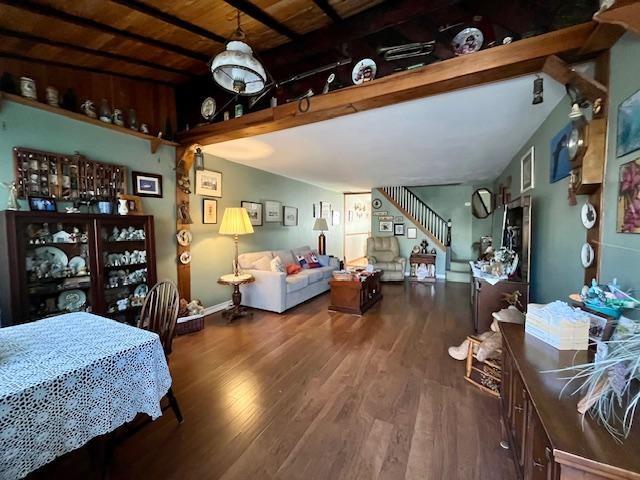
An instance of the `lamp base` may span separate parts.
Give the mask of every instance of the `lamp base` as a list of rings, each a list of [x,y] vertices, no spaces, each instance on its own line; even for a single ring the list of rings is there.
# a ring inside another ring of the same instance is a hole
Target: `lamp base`
[[[321,233],[318,238],[318,251],[319,255],[326,255],[326,238],[324,234],[325,233]]]

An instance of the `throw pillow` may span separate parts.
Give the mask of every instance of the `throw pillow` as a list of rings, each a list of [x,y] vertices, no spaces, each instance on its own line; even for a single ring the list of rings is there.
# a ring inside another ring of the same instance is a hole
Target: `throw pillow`
[[[273,272],[285,272],[285,268],[280,257],[276,256],[275,258],[271,260],[270,265],[272,273]]]
[[[257,260],[253,263],[253,269],[258,270],[266,271],[270,271],[271,269],[271,260],[267,256],[263,256]]]
[[[297,264],[288,264],[286,267],[286,271],[287,275],[293,275],[298,273],[303,269]]]
[[[313,252],[310,252],[304,256],[305,260],[308,266],[308,268],[317,268],[321,267],[317,257],[316,256]]]
[[[298,263],[301,268],[309,268],[306,260],[304,256],[300,254],[296,254],[296,259]]]

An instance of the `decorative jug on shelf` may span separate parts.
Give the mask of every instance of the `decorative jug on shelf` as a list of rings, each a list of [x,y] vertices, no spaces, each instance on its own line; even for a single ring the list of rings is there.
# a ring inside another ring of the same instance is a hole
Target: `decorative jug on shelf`
[[[121,215],[127,215],[129,211],[127,204],[127,200],[125,199],[118,199],[118,214]]]

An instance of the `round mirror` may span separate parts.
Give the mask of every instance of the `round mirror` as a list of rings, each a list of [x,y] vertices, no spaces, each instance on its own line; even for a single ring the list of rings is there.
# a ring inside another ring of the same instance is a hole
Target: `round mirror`
[[[472,213],[474,217],[482,219],[486,218],[493,212],[494,206],[493,199],[493,195],[491,191],[485,188],[480,188],[475,191],[472,195],[471,205],[472,209]]]

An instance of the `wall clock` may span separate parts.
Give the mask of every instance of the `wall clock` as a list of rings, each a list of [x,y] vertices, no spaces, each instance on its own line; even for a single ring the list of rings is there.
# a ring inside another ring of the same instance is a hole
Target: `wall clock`
[[[382,207],[382,203],[380,199],[376,198],[372,201],[372,206],[374,209],[378,209]]]
[[[587,149],[587,130],[588,124],[580,122],[574,122],[570,133],[566,141],[566,146],[570,161],[574,167],[581,165],[581,161]]]
[[[212,97],[208,97],[204,99],[201,105],[201,114],[204,119],[208,121],[212,120],[215,114],[216,110],[216,102]]]

